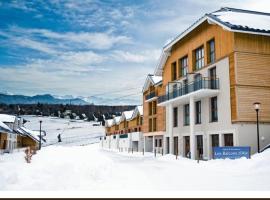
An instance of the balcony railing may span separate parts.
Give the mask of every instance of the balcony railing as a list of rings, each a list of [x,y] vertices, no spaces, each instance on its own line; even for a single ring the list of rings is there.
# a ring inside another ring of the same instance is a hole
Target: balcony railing
[[[148,100],[152,98],[156,97],[156,92],[154,91],[152,92],[147,95],[146,96],[146,100]]]
[[[161,96],[158,97],[158,103],[162,103],[169,100],[173,99],[177,97],[183,96],[196,91],[203,89],[211,89],[216,90],[214,89],[219,89],[219,79],[217,78],[215,79],[203,78],[199,80],[197,80],[195,81],[183,86],[175,88],[173,91],[165,95]]]

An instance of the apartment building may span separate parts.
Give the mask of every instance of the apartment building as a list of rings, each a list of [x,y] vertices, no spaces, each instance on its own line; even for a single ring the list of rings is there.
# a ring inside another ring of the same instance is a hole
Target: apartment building
[[[162,76],[160,75],[153,75],[149,74],[146,78],[143,88],[142,93],[143,91],[143,118],[144,122],[143,125],[144,149],[147,152],[155,152],[153,151],[159,152],[163,151],[164,142],[165,126],[165,107],[157,107],[158,96],[164,93],[164,89],[163,85]]]
[[[137,106],[134,110],[128,111],[124,111],[121,116],[114,117],[113,119],[109,119],[105,121],[105,130],[106,136],[104,136],[101,140],[101,146],[105,148],[115,149],[119,149],[127,151],[133,149],[131,150],[138,151],[142,151],[143,149],[143,138],[142,134],[143,114],[143,107],[141,106]]]
[[[151,136],[154,149],[154,138],[162,137],[165,153],[177,154],[194,159],[200,158],[207,159],[212,159],[212,147],[219,146],[251,146],[251,153],[257,152],[256,112],[253,107],[253,102],[261,102],[261,109],[259,113],[260,129],[260,148],[270,143],[270,42],[270,14],[231,8],[221,8],[220,10],[207,14],[198,20],[164,47],[154,74],[147,77],[143,90],[144,96],[144,122],[143,129],[145,141],[145,145],[151,146]],[[160,84],[152,79],[159,76]],[[165,119],[163,123],[163,115]]]

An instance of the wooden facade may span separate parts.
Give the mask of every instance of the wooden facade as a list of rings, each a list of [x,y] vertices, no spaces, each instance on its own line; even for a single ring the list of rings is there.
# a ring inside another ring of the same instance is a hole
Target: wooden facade
[[[233,123],[242,122],[255,122],[256,118],[253,107],[253,103],[258,101],[262,103],[260,114],[260,121],[265,122],[270,122],[270,37],[266,36],[244,33],[238,33],[225,30],[218,25],[208,24],[208,22],[204,22],[197,27],[174,45],[172,46],[171,53],[166,62],[162,74],[164,87],[176,77],[176,80],[181,79],[180,66],[180,59],[187,56],[188,58],[188,72],[194,72],[194,64],[195,60],[194,55],[194,50],[203,46],[204,50],[204,66],[202,69],[209,66],[208,49],[208,41],[213,40],[215,41],[215,62],[227,57],[229,58],[230,86],[231,119]],[[147,113],[147,104],[144,104],[144,112]],[[175,62],[177,71],[173,73]],[[162,94],[166,94],[164,90]]]
[[[28,136],[24,136],[18,135],[17,138],[17,147],[21,148],[22,147],[31,147],[29,148],[36,149],[38,147],[39,143],[35,140]]]
[[[0,149],[5,149],[7,144],[7,137],[8,137],[7,133],[4,133],[0,132]]]
[[[143,133],[160,132],[164,132],[165,130],[165,125],[166,117],[165,108],[163,107],[157,106],[157,99],[153,100],[154,101],[147,102],[146,97],[149,94],[154,91],[155,91],[156,96],[159,96],[165,92],[165,89],[162,84],[157,86],[150,85],[148,89],[143,94],[143,118],[144,122],[142,127],[142,131]]]

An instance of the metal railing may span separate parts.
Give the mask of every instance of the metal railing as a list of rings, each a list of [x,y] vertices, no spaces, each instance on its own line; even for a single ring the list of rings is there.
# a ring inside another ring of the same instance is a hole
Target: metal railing
[[[152,92],[151,92],[147,95],[146,96],[146,100],[148,100],[152,98],[156,97],[156,92],[154,91]]]
[[[196,80],[186,85],[179,87],[175,88],[173,91],[168,93],[169,94],[163,95],[158,97],[158,103],[160,103],[173,99],[177,97],[183,96],[190,93],[203,89],[219,89],[219,80],[218,78],[214,79],[204,78],[199,79],[201,80]]]

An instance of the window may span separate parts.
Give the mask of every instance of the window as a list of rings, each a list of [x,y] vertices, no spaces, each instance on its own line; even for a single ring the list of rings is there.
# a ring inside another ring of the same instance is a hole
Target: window
[[[151,108],[153,109],[152,114],[156,114],[157,109],[156,111],[157,107],[157,102],[155,101],[153,101],[152,104],[153,107]]]
[[[188,126],[190,122],[189,121],[189,104],[185,104],[187,105],[184,105],[184,123],[185,127],[187,124]]]
[[[173,126],[176,127],[178,126],[178,108],[176,107],[174,108],[173,109]]]
[[[177,79],[177,73],[176,66],[176,62],[175,62],[171,64],[171,80],[173,81]]]
[[[195,50],[195,70],[201,69],[204,65],[204,50],[203,46],[200,47]]]
[[[179,77],[184,76],[186,76],[188,71],[188,56],[186,56],[180,59],[179,60]]]
[[[152,118],[150,118],[149,121],[149,127],[148,125],[149,132],[152,132]]]
[[[201,101],[197,101],[195,104],[195,112],[196,110],[195,118],[196,116],[195,123],[197,124],[201,124]]]
[[[217,134],[213,134],[212,136],[211,134],[212,142],[212,147],[218,147],[219,145],[219,135]]]
[[[186,94],[188,93],[188,80],[187,79],[183,81],[183,93]]]
[[[143,123],[143,117],[140,117],[140,125],[144,124]]]
[[[156,131],[157,130],[156,123],[156,118],[153,118],[153,131]]]
[[[152,115],[152,102],[149,102],[148,105],[149,115]]]
[[[215,60],[215,42],[213,38],[212,40],[211,40],[207,43],[208,49],[208,63],[213,63]]]
[[[224,146],[233,146],[233,134],[224,134]]]
[[[210,83],[210,89],[217,89],[217,83],[216,78],[217,80],[216,73],[216,67],[212,67],[214,68],[209,69]]]
[[[200,74],[196,74],[194,78],[194,91],[196,91],[200,89],[202,89],[202,75]]]
[[[213,122],[217,122],[218,121],[218,117],[217,102],[217,97],[212,97],[210,100],[211,115],[211,120],[209,121]]]

